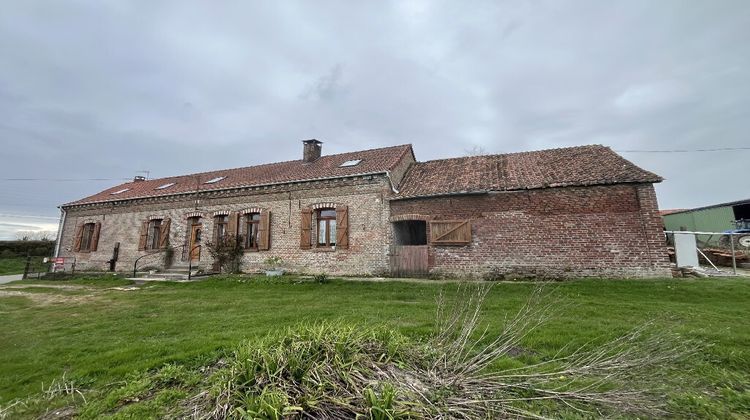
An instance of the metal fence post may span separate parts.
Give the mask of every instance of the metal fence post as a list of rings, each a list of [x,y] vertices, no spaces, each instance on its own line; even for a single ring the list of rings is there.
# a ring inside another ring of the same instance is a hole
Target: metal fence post
[[[729,233],[730,237],[730,241],[731,247],[732,257],[733,271],[734,275],[737,275],[737,270],[736,259],[734,241],[734,233]]]

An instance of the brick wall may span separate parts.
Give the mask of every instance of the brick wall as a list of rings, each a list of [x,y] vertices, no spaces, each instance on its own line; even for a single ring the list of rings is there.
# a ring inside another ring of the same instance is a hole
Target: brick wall
[[[369,176],[356,178],[302,183],[291,185],[235,191],[215,192],[199,196],[198,207],[203,216],[204,245],[210,238],[213,231],[213,213],[220,211],[239,211],[255,207],[271,211],[271,246],[269,251],[245,251],[241,269],[247,272],[262,270],[264,260],[271,256],[281,256],[286,262],[287,268],[299,272],[311,273],[324,272],[332,274],[375,274],[387,271],[387,244],[389,232],[387,199],[391,193],[389,181],[385,176]],[[195,212],[195,195],[137,200],[122,204],[110,203],[69,208],[62,234],[60,256],[77,258],[78,268],[105,270],[116,242],[121,242],[117,271],[132,271],[133,261],[148,252],[137,250],[142,222],[153,216],[171,218],[170,241],[172,246],[185,244],[188,232],[187,215]],[[300,237],[301,209],[324,201],[349,206],[349,249],[337,249],[333,251],[300,250]],[[76,227],[86,222],[102,222],[97,252],[71,252]],[[139,261],[139,267],[161,265],[162,253],[156,253]],[[201,267],[210,266],[211,262],[207,252],[201,254]],[[174,260],[179,262],[180,256],[177,252]]]
[[[655,194],[652,184],[557,188],[516,192],[391,201],[392,220],[401,219],[405,214],[425,215],[435,220],[472,219],[472,243],[466,246],[429,246],[430,273],[438,275],[482,277],[492,272],[511,278],[518,277],[570,277],[593,276],[632,277],[670,276],[669,268]]]

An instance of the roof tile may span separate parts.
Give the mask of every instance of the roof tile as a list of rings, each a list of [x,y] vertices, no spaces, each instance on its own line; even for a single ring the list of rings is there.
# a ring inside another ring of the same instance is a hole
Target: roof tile
[[[323,156],[313,162],[307,163],[299,160],[222,170],[134,182],[130,182],[115,186],[93,195],[64,205],[68,206],[84,204],[191,193],[197,190],[208,191],[247,187],[330,178],[385,172],[394,168],[405,154],[413,152],[410,144]],[[362,160],[357,166],[340,167],[342,163],[352,160]],[[210,185],[205,182],[222,176],[227,177]],[[160,190],[156,188],[169,183],[175,183],[175,185]],[[116,195],[111,194],[125,188],[129,189]]]
[[[599,185],[621,183],[647,183],[663,181],[661,177],[636,166],[607,147],[599,145],[583,146],[516,153],[455,158],[422,162],[413,164],[400,187],[399,198],[404,198],[468,192],[505,191],[567,186]]]

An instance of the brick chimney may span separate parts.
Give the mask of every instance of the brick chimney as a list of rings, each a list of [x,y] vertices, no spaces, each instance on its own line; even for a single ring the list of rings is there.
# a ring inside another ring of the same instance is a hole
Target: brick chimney
[[[303,140],[303,162],[308,163],[312,162],[320,158],[322,149],[322,142],[315,139],[310,139],[308,140]]]

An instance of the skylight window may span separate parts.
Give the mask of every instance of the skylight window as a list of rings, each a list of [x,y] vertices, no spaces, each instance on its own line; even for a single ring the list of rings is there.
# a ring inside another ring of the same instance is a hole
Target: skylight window
[[[358,165],[362,160],[360,159],[356,159],[358,160],[350,160],[345,162],[340,165],[340,167],[350,167]]]
[[[175,182],[171,182],[171,183],[164,184],[155,188],[157,190],[162,190],[170,187],[176,184]]]
[[[221,176],[209,180],[204,183],[207,184],[211,184],[216,183],[226,178],[226,176]]]
[[[111,195],[117,195],[125,192],[131,189],[129,188],[125,188],[111,193]]]

